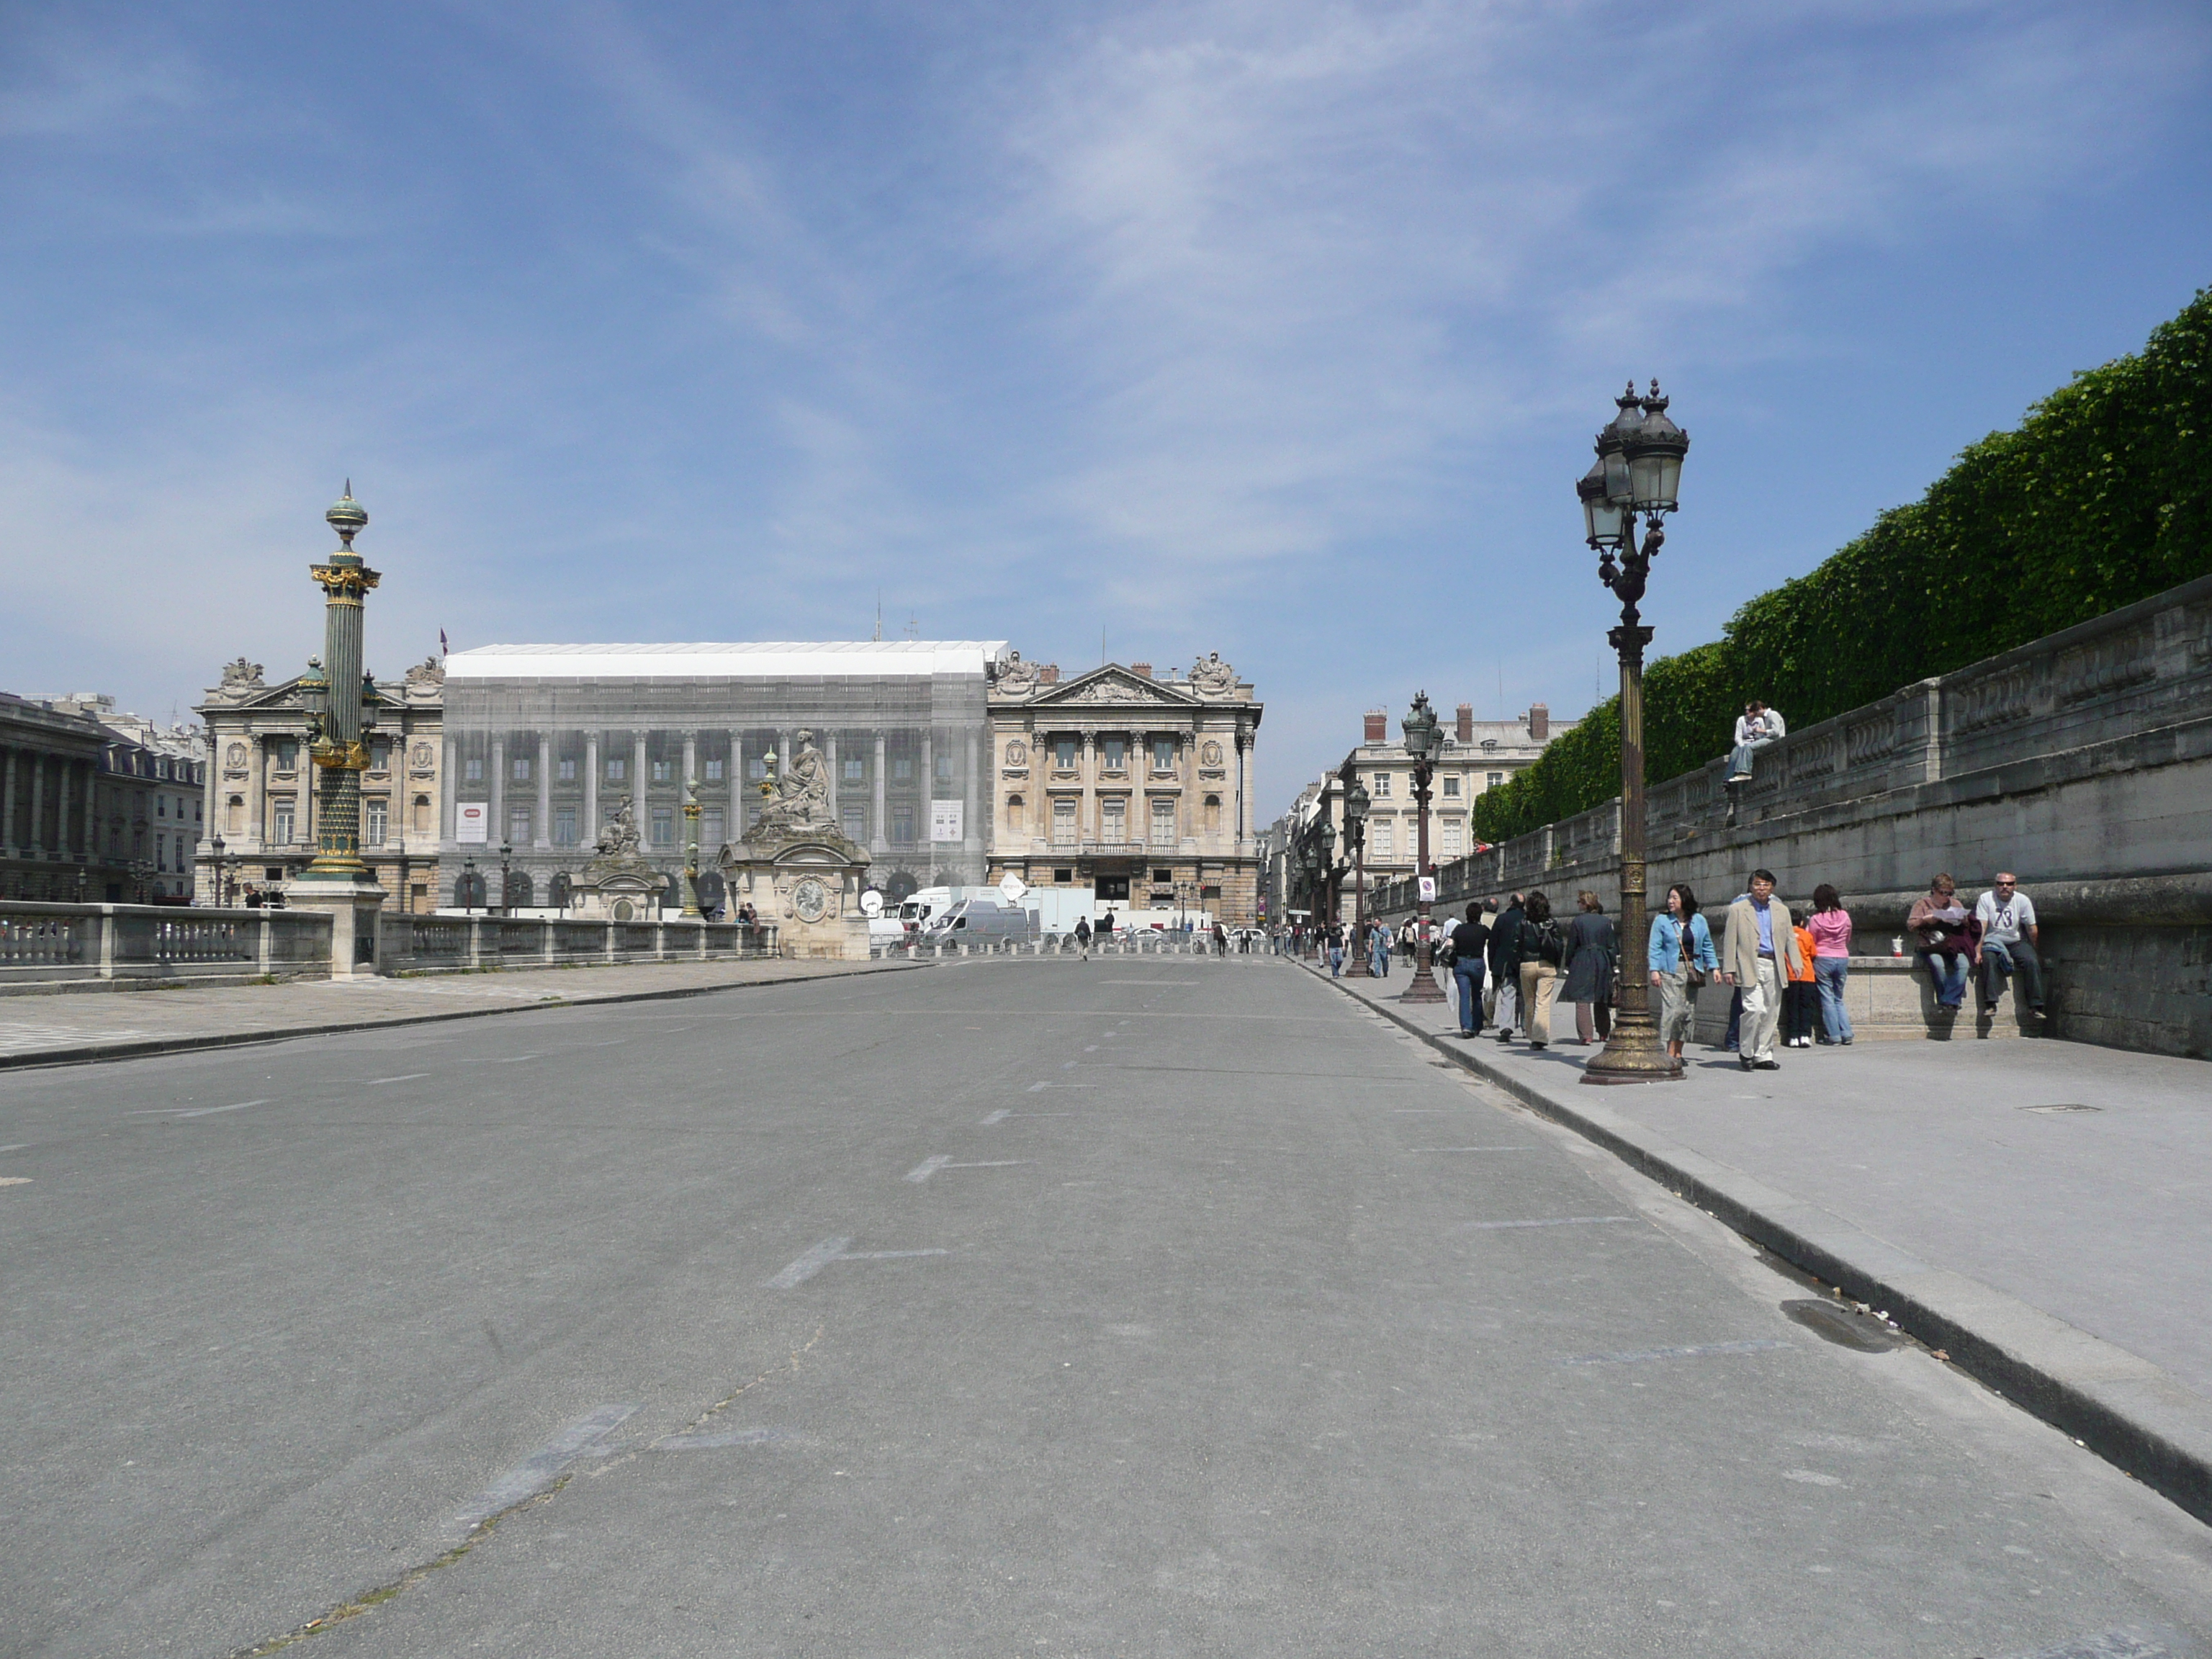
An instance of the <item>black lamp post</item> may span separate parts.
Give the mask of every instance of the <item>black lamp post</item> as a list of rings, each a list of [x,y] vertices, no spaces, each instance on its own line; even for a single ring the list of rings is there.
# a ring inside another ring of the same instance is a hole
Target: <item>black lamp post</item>
[[[1663,516],[1676,508],[1680,475],[1690,438],[1665,413],[1668,403],[1654,379],[1648,396],[1638,398],[1632,380],[1617,403],[1617,416],[1596,438],[1597,460],[1578,484],[1589,544],[1600,554],[1598,577],[1622,602],[1620,624],[1608,634],[1620,664],[1621,774],[1621,953],[1633,970],[1622,972],[1616,1024],[1605,1048],[1586,1066],[1582,1081],[1593,1085],[1682,1079],[1685,1069],[1661,1042],[1650,1004],[1649,975],[1642,969],[1648,924],[1646,883],[1646,818],[1642,672],[1644,650],[1653,629],[1641,624],[1638,603],[1646,592],[1650,565],[1664,541]],[[1636,515],[1645,518],[1642,544],[1636,538]]]
[[[1344,970],[1346,977],[1372,976],[1365,933],[1364,851],[1365,827],[1370,804],[1370,796],[1354,768],[1348,764],[1343,775],[1346,843],[1352,867],[1354,910],[1350,961]]]
[[[1328,800],[1325,793],[1320,803],[1321,815],[1316,823],[1315,833],[1319,861],[1325,925],[1334,926],[1338,918],[1341,867],[1335,861],[1334,854],[1338,833],[1328,814]]]
[[[483,891],[483,878],[477,869],[474,859],[472,855],[465,858],[463,870],[456,883],[455,899],[465,912],[471,914],[480,905],[489,908]]]
[[[504,917],[512,914],[509,901],[509,877],[513,848],[511,844],[503,842],[500,848],[501,878],[500,915]]]
[[[1417,809],[1416,886],[1418,909],[1415,969],[1412,984],[1398,1000],[1411,1003],[1441,1003],[1448,1000],[1432,975],[1431,924],[1433,884],[1429,856],[1429,808],[1435,765],[1443,750],[1443,729],[1424,690],[1418,693],[1411,709],[1401,723],[1406,750],[1413,763],[1413,778]]]
[[[226,845],[224,838],[218,833],[210,837],[210,847],[212,860],[211,902],[214,908],[222,908],[224,904],[223,859]]]

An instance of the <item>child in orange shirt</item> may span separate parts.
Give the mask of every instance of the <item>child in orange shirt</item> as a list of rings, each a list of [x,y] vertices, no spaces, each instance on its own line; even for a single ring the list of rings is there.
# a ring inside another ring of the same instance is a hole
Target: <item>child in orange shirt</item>
[[[1806,1048],[1813,1046],[1817,995],[1814,968],[1814,939],[1809,929],[1801,924],[1794,928],[1797,943],[1797,970],[1790,973],[1784,987],[1782,1024],[1784,1047]]]

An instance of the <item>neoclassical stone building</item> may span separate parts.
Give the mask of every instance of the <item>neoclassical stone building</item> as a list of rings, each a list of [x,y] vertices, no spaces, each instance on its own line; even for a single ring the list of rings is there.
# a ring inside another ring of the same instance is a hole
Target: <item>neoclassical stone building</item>
[[[218,902],[216,838],[221,836],[224,896],[241,897],[247,887],[282,890],[315,856],[315,783],[301,676],[268,685],[261,665],[240,659],[228,665],[197,711],[205,722],[210,745],[197,893],[200,904]],[[386,893],[391,912],[428,912],[439,902],[441,803],[443,798],[443,668],[434,657],[410,668],[398,681],[375,680],[379,700],[367,738],[370,764],[362,779],[362,854]]]
[[[1030,665],[1012,652],[1000,668],[988,700],[995,806],[988,878],[995,882],[1010,872],[1031,885],[1093,887],[1099,902],[1141,908],[1186,905],[1213,911],[1228,926],[1248,924],[1257,917],[1259,851],[1252,821],[1253,762],[1263,706],[1217,653],[1194,665],[1188,677],[1153,678],[1150,664],[1109,665],[1064,680],[1056,666]]]

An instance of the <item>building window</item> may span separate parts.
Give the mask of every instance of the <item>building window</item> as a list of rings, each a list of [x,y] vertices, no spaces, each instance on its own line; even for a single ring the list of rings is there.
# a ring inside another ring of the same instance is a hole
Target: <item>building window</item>
[[[719,782],[724,780],[726,763],[720,759],[708,759],[704,763],[704,777],[706,781]]]
[[[1072,884],[1073,875],[1073,867],[1057,867],[1054,872],[1054,879],[1056,884]]]
[[[517,757],[511,761],[513,780],[519,781],[527,781],[531,776],[531,760],[526,757]]]
[[[1127,842],[1126,803],[1117,799],[1103,802],[1101,840],[1111,843],[1119,843]]]
[[[700,820],[700,831],[702,846],[710,850],[718,849],[724,842],[725,823],[724,813],[720,808],[702,809]]]
[[[377,799],[365,803],[365,842],[371,846],[380,846],[388,839],[389,804],[386,799]]]
[[[675,843],[673,808],[660,806],[653,808],[651,817],[651,843],[657,848],[671,848]]]
[[[933,760],[935,777],[939,781],[950,782],[954,777],[953,757],[949,750],[940,750],[934,754]]]
[[[1387,820],[1376,820],[1370,824],[1370,836],[1373,855],[1378,860],[1394,858],[1395,854],[1395,823]]]
[[[757,756],[746,763],[747,775],[753,780],[764,780],[767,775],[765,757]]]
[[[865,781],[865,762],[862,758],[848,757],[842,761],[842,779],[847,782],[856,783]]]
[[[574,847],[579,841],[577,809],[572,805],[555,808],[553,840],[555,846]]]
[[[289,843],[294,839],[295,808],[290,802],[279,803],[273,808],[271,839],[276,844]]]
[[[1486,787],[1500,787],[1505,781],[1505,775],[1502,772],[1493,771],[1486,774]]]
[[[1446,820],[1442,826],[1442,854],[1446,860],[1460,858],[1463,852],[1463,825],[1457,820]]]
[[[167,817],[167,798],[157,794],[155,798],[156,810],[156,816],[160,817]]]
[[[1442,794],[1449,798],[1459,797],[1461,793],[1461,777],[1455,774],[1442,778]]]
[[[1170,736],[1156,736],[1152,740],[1152,763],[1153,770],[1162,772],[1173,770],[1175,765],[1176,750],[1176,739]]]
[[[866,816],[863,808],[848,805],[842,809],[842,832],[848,840],[858,844],[866,842]]]
[[[1008,796],[1006,806],[1006,828],[1011,834],[1018,835],[1024,833],[1025,829],[1024,817],[1025,810],[1024,798],[1019,795]]]
[[[517,805],[510,807],[507,841],[514,845],[526,845],[531,842],[532,832],[532,816],[531,808],[526,805]]]
[[[418,794],[414,799],[414,830],[419,834],[428,834],[431,828],[431,803],[427,794]]]
[[[1054,764],[1056,770],[1073,771],[1076,764],[1077,739],[1072,736],[1059,736],[1053,739]]]
[[[574,782],[577,775],[577,761],[572,757],[559,758],[556,763],[556,777],[559,781]]]
[[[626,780],[626,760],[620,757],[610,757],[606,762],[606,776],[609,781],[619,782]]]
[[[1174,845],[1176,838],[1176,802],[1171,799],[1160,799],[1152,800],[1151,809],[1152,830],[1152,844],[1156,847]]]
[[[1156,884],[1171,884],[1174,879],[1174,872],[1170,869],[1158,868],[1152,871],[1152,879]]]
[[[1392,795],[1392,774],[1386,772],[1377,772],[1375,775],[1373,793],[1376,799],[1390,799]]]
[[[1200,885],[1199,896],[1201,901],[1220,901],[1224,890],[1219,884],[1208,884]]]
[[[1055,800],[1053,805],[1052,840],[1054,847],[1074,847],[1077,843],[1077,803],[1072,800]]]
[[[915,839],[914,807],[909,803],[893,805],[890,811],[890,842],[896,844],[913,844]]]
[[[464,763],[464,781],[474,782],[482,781],[483,777],[483,763],[481,758],[469,758]]]
[[[892,759],[892,779],[896,781],[907,782],[912,781],[914,774],[914,763],[911,757],[901,756]]]
[[[650,762],[650,772],[651,781],[657,783],[666,783],[673,781],[674,761],[666,759],[657,759]]]
[[[295,769],[297,763],[297,744],[287,739],[277,744],[277,763],[279,769],[288,771]]]
[[[1102,739],[1103,764],[1106,769],[1118,772],[1125,769],[1127,763],[1127,739],[1120,736],[1109,736]]]

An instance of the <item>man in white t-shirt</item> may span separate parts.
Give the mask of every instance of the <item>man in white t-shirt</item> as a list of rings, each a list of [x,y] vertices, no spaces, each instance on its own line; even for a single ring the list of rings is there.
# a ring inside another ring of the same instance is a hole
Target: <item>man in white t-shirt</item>
[[[1746,705],[1746,713],[1736,720],[1727,781],[1729,785],[1747,782],[1752,776],[1753,754],[1786,735],[1786,724],[1781,714],[1755,699]]]
[[[2045,1018],[2042,972],[2036,946],[2039,933],[2033,902],[2018,890],[2016,875],[2001,872],[1993,888],[1978,899],[1974,915],[1983,928],[1980,942],[1980,999],[1983,1012],[1991,1010],[2001,996],[2006,978],[2017,972],[2021,995],[2028,1002],[2033,1019]]]

